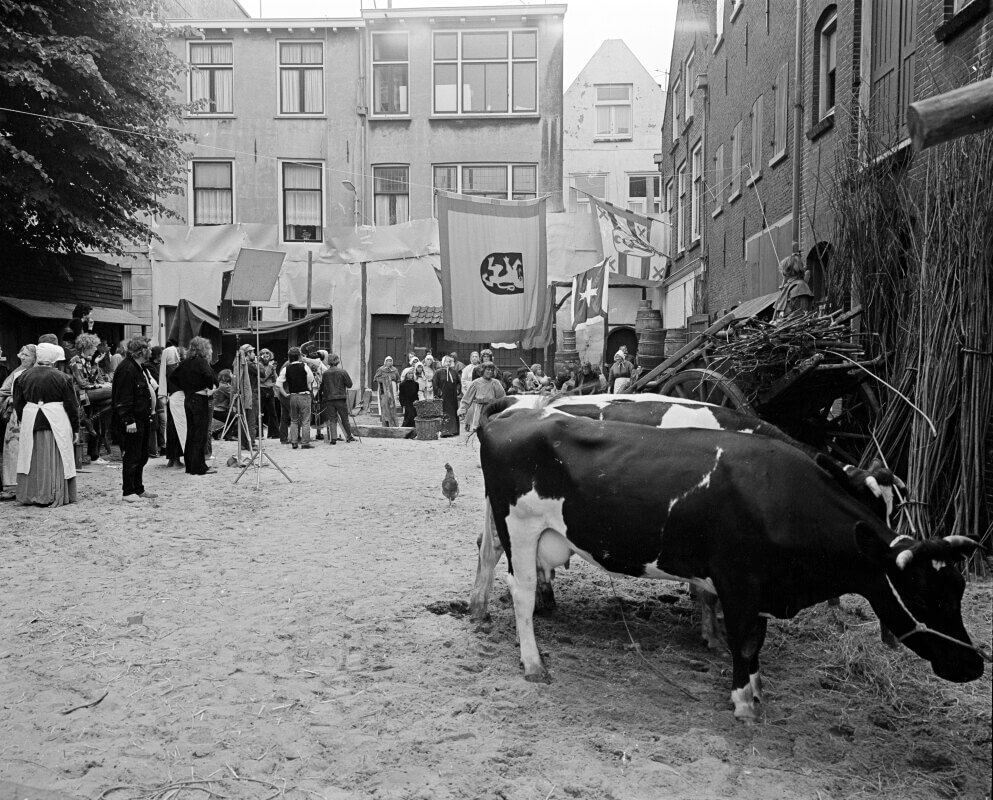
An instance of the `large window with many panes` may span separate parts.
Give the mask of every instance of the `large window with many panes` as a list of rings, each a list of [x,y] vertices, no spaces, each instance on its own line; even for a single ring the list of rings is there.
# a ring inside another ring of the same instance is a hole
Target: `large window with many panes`
[[[433,188],[472,196],[515,200],[532,199],[537,197],[537,166],[533,164],[484,164],[462,165],[434,165],[433,172]]]
[[[632,84],[602,84],[595,87],[595,105],[596,139],[631,139],[633,126]]]
[[[409,185],[408,178],[409,166],[378,166],[373,168],[374,210],[374,221],[376,225],[392,225],[409,221]]]
[[[538,37],[536,29],[510,31],[440,31],[433,34],[433,110],[435,114],[524,114],[537,112],[537,57]]]
[[[233,163],[229,161],[194,161],[192,165],[192,174],[193,226],[203,226],[229,224],[233,223]]]
[[[627,209],[644,214],[658,213],[661,209],[660,186],[660,176],[656,173],[641,175],[627,175]]]

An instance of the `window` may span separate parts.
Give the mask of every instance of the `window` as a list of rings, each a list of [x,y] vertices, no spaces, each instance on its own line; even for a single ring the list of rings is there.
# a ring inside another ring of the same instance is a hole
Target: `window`
[[[537,165],[496,164],[492,165],[446,165],[434,167],[434,188],[474,196],[517,200],[537,198]]]
[[[233,224],[233,183],[232,179],[233,165],[231,161],[217,162],[197,161],[192,163],[192,172],[193,226]]]
[[[968,4],[972,0],[953,0],[953,13],[957,13],[962,10],[963,7]]]
[[[249,306],[249,321],[254,323],[263,321],[263,306]]]
[[[681,109],[683,100],[684,100],[681,89],[682,83],[680,77],[677,76],[670,95],[672,98],[672,109],[673,115],[672,138],[673,142],[679,141],[682,125],[682,116]]]
[[[741,133],[742,123],[739,121],[733,130],[730,143],[731,151],[731,173],[729,177],[729,200],[733,200],[740,195],[741,189],[740,177],[742,168],[741,159]]]
[[[760,95],[753,104],[751,114],[751,148],[749,169],[750,181],[756,180],[761,176],[763,152],[763,95]]]
[[[279,113],[287,115],[307,114],[315,115],[324,113],[323,64],[323,44],[319,42],[279,42],[278,46],[279,50]]]
[[[786,153],[789,115],[789,67],[788,62],[783,62],[777,74],[775,85],[774,153],[772,157],[774,161]]]
[[[663,232],[664,240],[662,250],[671,257],[673,256],[672,249],[672,245],[674,241],[672,234],[673,215],[674,207],[674,181],[671,179],[666,182],[664,201],[664,220]]]
[[[632,139],[632,86],[628,84],[606,84],[596,86],[595,111],[596,128],[595,135],[596,139]]]
[[[487,31],[435,32],[433,39],[434,50],[433,59],[434,114],[494,114],[535,113],[537,109],[537,30]]]
[[[658,174],[650,174],[646,175],[628,175],[628,186],[627,209],[644,214],[658,213],[660,209],[660,183],[661,179]]]
[[[819,46],[818,73],[816,81],[818,92],[818,118],[822,119],[834,111],[835,99],[837,16],[836,12],[826,16],[819,29],[818,38]]]
[[[233,63],[231,42],[191,42],[189,46],[190,76],[190,101],[197,104],[192,113],[199,114],[233,114]]]
[[[316,347],[332,352],[332,316],[331,309],[324,307],[311,307],[311,313],[329,312],[320,319],[308,325],[303,335],[307,341],[312,341]],[[290,321],[303,320],[307,315],[307,309],[292,306],[288,308]]]
[[[694,115],[694,95],[695,77],[693,73],[693,66],[695,53],[691,52],[687,58],[684,69],[684,76],[685,98],[684,102],[685,114],[685,120],[688,122]]]
[[[406,32],[398,33],[372,33],[372,87],[373,91],[372,104],[372,114],[393,115],[408,113],[408,36]]]
[[[281,166],[283,235],[284,241],[293,242],[323,241],[323,163],[282,162]]]
[[[691,241],[695,242],[700,240],[701,235],[702,198],[703,178],[703,156],[702,143],[697,143],[692,152],[692,162],[691,215]]]
[[[686,248],[686,233],[687,229],[685,217],[686,199],[686,164],[684,160],[680,165],[677,171],[677,211],[676,215],[677,237],[677,252],[683,252]]]
[[[733,21],[741,10],[744,4],[744,0],[733,0],[733,3],[730,16],[731,21]]]
[[[572,186],[570,190],[571,204],[574,210],[589,213],[591,209],[587,194],[592,195],[600,199],[605,199],[607,175],[603,174],[572,175]]]
[[[716,149],[714,158],[715,166],[714,172],[715,176],[714,186],[716,190],[712,193],[714,204],[714,216],[722,209],[725,175],[725,161],[724,163],[725,151],[723,143]]]
[[[373,167],[374,215],[374,221],[376,225],[391,225],[409,221],[409,200],[408,167],[404,166]]]

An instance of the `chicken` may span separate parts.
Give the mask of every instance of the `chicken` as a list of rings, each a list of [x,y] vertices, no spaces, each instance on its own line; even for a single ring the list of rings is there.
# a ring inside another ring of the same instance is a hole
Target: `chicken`
[[[453,469],[450,464],[445,463],[446,475],[442,482],[442,490],[443,494],[449,501],[450,507],[459,494],[459,485],[454,475]]]

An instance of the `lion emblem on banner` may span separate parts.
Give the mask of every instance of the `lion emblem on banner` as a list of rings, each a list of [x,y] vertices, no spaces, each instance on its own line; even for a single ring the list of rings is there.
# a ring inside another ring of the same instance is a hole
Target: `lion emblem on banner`
[[[524,294],[524,267],[521,253],[492,253],[487,255],[481,263],[480,270],[482,284],[489,292],[500,295]]]

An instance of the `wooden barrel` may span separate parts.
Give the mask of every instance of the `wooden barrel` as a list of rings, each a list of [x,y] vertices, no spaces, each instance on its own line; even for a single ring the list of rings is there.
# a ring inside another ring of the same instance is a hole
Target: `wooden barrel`
[[[687,339],[688,333],[686,328],[679,328],[669,329],[665,332],[664,353],[665,357],[669,357],[673,355],[687,343]]]
[[[577,351],[576,331],[573,329],[562,329],[562,345],[559,352]]]
[[[652,308],[652,304],[650,300],[642,300],[636,315],[635,326],[635,331],[636,337],[640,340],[643,332],[646,330],[663,328],[663,321],[661,311]]]
[[[575,349],[567,350],[560,349],[556,351],[554,362],[555,360],[556,369],[563,369],[568,370],[579,366],[579,351]]]
[[[430,418],[424,419],[417,417],[414,421],[417,440],[425,440],[430,441],[437,440],[440,434],[441,422],[441,418]]]
[[[664,360],[666,354],[664,349],[666,331],[661,328],[650,328],[643,330],[638,342],[638,350],[637,357],[639,366],[646,369],[652,369]]]

